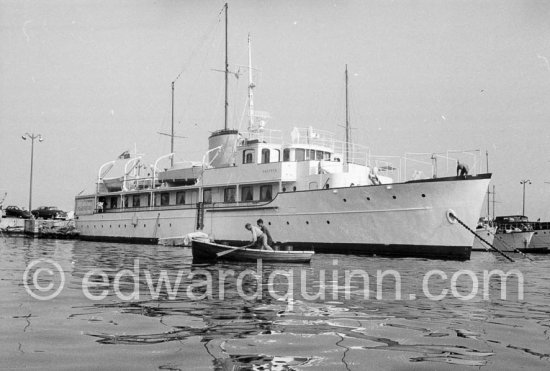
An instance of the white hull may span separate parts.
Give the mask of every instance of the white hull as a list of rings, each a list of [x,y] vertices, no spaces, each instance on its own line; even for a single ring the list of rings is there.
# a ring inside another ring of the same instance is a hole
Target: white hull
[[[484,240],[490,244],[493,245],[496,229],[495,227],[483,226],[485,227],[476,229],[476,234]],[[474,243],[472,247],[472,251],[484,251],[491,250],[491,247],[489,246],[479,238],[476,237],[474,240]]]
[[[529,246],[529,250],[541,252],[550,252],[550,229],[542,229],[540,230],[535,230],[533,237]]]
[[[411,256],[425,256],[468,259],[475,236],[447,215],[451,211],[472,229],[476,225],[490,176],[482,175],[465,179],[455,177],[382,185],[339,188],[279,193],[271,202],[245,206],[223,204],[205,205],[203,231],[222,241],[243,241],[251,238],[244,227],[244,223],[255,223],[256,219],[262,218],[276,241],[292,243],[295,247],[343,253],[356,253]],[[185,235],[196,230],[199,211],[195,205],[119,210],[78,216],[76,223],[83,239],[114,240],[156,243],[158,239]]]
[[[531,249],[529,247],[534,234],[534,232],[530,231],[523,231],[521,232],[496,233],[494,241],[494,246],[498,249],[505,252],[512,252],[516,249],[522,251],[527,252]]]

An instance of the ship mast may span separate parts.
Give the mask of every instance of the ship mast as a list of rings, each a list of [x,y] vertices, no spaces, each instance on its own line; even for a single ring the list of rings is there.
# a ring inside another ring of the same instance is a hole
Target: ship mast
[[[228,76],[229,72],[228,57],[228,3],[225,3],[224,7],[225,11],[225,122],[224,127],[226,131],[228,128]]]
[[[490,191],[488,186],[487,191],[487,216],[489,220],[490,218]],[[487,173],[489,173],[489,161],[488,152],[486,149],[486,161]]]
[[[346,155],[345,162],[347,165],[350,161],[349,160],[349,153],[350,133],[349,115],[348,102],[348,72],[347,65],[346,63],[345,76],[345,97],[346,119],[346,124],[345,145]]]
[[[249,67],[249,84],[248,88],[249,108],[249,126],[248,131],[251,131],[254,125],[254,111],[253,94],[253,90],[255,86],[253,79],[252,66],[251,43],[251,38],[249,33],[248,37]]]
[[[171,115],[171,148],[170,153],[174,153],[174,93],[175,79],[171,84],[171,96],[172,100]],[[171,167],[173,167],[174,163],[174,156],[172,156],[171,159]]]

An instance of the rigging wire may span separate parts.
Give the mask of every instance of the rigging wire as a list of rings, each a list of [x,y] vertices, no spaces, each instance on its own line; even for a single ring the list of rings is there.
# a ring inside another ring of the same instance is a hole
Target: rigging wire
[[[186,72],[190,62],[198,52],[201,47],[206,44],[207,39],[211,37],[214,32],[215,28],[220,24],[221,20],[221,15],[223,11],[223,7],[218,16],[216,22],[212,22],[203,35],[199,40],[195,47],[192,51],[188,59],[184,64],[182,69],[173,81],[176,82],[181,76],[185,72]]]
[[[184,63],[182,68],[173,81],[173,84],[181,78],[189,69],[192,60],[199,59],[199,57],[206,45],[210,45],[210,48],[207,49],[200,61],[199,65],[201,66],[205,65],[205,61],[210,55],[214,45],[213,45],[212,41],[221,22],[220,12],[215,20],[211,22],[194,47]],[[166,123],[169,109],[162,120],[161,126],[158,129],[162,131]],[[199,73],[194,76],[194,80],[199,79],[203,73],[202,69],[199,69]],[[168,99],[170,106],[172,103],[172,98],[170,93]],[[163,138],[158,137],[158,145]],[[188,97],[184,97],[183,100],[188,100]],[[188,112],[186,111],[186,115],[188,118]],[[190,85],[196,85],[194,82]],[[181,123],[180,119],[179,123]]]

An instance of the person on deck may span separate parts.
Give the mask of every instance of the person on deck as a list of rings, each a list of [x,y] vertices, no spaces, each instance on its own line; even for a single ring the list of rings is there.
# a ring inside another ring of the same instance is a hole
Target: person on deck
[[[469,168],[467,164],[460,163],[460,161],[457,161],[457,176],[463,176],[465,179],[468,174],[469,170]]]
[[[258,248],[262,250],[266,250],[273,251],[273,249],[268,245],[267,240],[267,236],[263,231],[262,233],[261,229],[248,223],[244,227],[252,233],[252,241],[251,245],[255,245]]]
[[[258,219],[257,222],[257,224],[260,229],[267,237],[267,244],[271,246],[273,245],[273,240],[271,235],[268,229],[264,224],[263,220],[262,219]]]

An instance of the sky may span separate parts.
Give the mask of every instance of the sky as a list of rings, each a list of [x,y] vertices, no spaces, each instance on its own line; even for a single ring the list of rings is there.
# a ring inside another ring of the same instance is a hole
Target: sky
[[[269,0],[230,0],[228,16],[230,80],[229,127],[246,128],[247,34],[251,34],[256,108],[270,113],[269,128],[290,132],[294,126],[329,130],[343,140],[345,116],[345,65],[349,70],[349,100],[353,142],[367,145],[373,154],[440,153],[449,150],[478,150],[483,171],[488,160],[496,192],[496,215],[522,214],[522,180],[532,181],[526,187],[525,214],[532,219],[550,220],[550,3],[543,1],[481,1]],[[175,139],[176,161],[200,160],[207,149],[208,134],[223,127],[223,74],[214,70],[224,69],[224,44],[223,1],[215,0],[77,0],[0,0],[0,190],[8,194],[4,204],[28,207],[31,142],[20,139],[25,132],[41,134],[45,140],[34,144],[33,207],[52,205],[72,211],[76,193],[93,191],[99,167],[127,150],[145,154],[149,164],[170,151],[170,138],[157,132],[169,132],[171,124],[171,82],[175,81],[175,134],[184,137]]]

